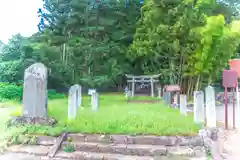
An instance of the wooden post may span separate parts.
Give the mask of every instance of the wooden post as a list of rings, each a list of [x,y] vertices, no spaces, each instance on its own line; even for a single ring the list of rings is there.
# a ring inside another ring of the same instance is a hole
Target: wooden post
[[[227,87],[225,87],[224,92],[225,106],[225,129],[228,129],[228,100]]]
[[[239,96],[239,90],[238,85],[237,83],[236,92],[236,111],[237,117],[236,115],[236,120],[237,124],[236,122],[236,128],[239,129],[240,129],[240,111]]]
[[[151,77],[151,96],[154,97],[154,90],[153,77]]]
[[[134,97],[135,89],[135,77],[133,75],[132,80],[132,97]]]
[[[233,129],[237,129],[234,127],[236,127],[235,122],[235,96],[234,91],[235,93],[235,88],[232,88],[233,100],[233,104],[232,102],[233,108],[233,114],[232,112],[233,116]]]

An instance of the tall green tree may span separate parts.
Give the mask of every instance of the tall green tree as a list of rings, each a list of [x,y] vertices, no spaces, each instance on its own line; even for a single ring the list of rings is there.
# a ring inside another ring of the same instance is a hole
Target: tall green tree
[[[156,1],[148,0],[142,8],[142,16],[139,22],[138,27],[134,36],[134,41],[129,50],[129,55],[138,59],[141,58],[144,65],[141,66],[145,73],[151,72],[152,73],[161,73],[161,84],[177,84],[183,83],[184,68],[187,63],[187,59],[190,54],[192,54],[197,46],[195,42],[197,37],[192,33],[192,29],[199,26],[203,25],[205,22],[204,15],[197,9],[193,8],[193,1],[187,2],[176,1],[170,5],[165,1]]]
[[[148,0],[142,8],[142,16],[139,22],[138,27],[134,36],[134,41],[129,50],[129,57],[132,57],[141,61],[143,65],[141,66],[145,73],[161,73],[161,84],[180,84],[183,91],[189,94],[202,87],[205,83],[209,84],[216,80],[221,70],[226,66],[228,59],[235,54],[239,39],[238,34],[232,32],[229,26],[225,22],[224,16],[214,16],[216,15],[225,13],[221,10],[219,10],[219,4],[216,0],[180,1],[171,1],[172,5],[169,5],[169,1],[162,0],[158,1],[152,0]]]
[[[90,3],[96,1],[80,0],[45,0],[45,7],[48,11],[47,14],[43,15],[48,22],[48,28],[51,29],[49,36],[49,44],[52,45],[59,46],[62,63],[72,69],[71,71],[72,83],[84,83],[92,87],[100,86],[100,85],[116,83],[118,81],[118,77],[129,71],[127,69],[130,64],[125,55],[128,46],[132,41],[135,30],[135,24],[140,14],[139,10],[141,6],[136,2],[129,3],[127,7],[124,5],[124,1],[99,1],[95,3]]]
[[[221,15],[217,16],[212,16],[207,18],[207,22],[205,26],[195,29],[196,33],[200,39],[198,46],[194,54],[189,57],[188,65],[192,67],[188,70],[191,76],[197,76],[196,90],[198,89],[201,81],[206,81],[209,86],[215,80],[219,78],[223,69],[227,66],[229,59],[236,54],[237,48],[240,42],[240,36],[239,27],[235,24],[239,24],[239,22],[235,21],[228,26],[226,25],[224,17]]]

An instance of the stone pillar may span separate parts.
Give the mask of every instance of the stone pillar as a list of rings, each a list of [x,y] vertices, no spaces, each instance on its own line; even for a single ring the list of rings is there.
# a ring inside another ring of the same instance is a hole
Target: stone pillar
[[[194,110],[193,108],[194,112],[194,122],[196,123],[203,124],[205,122],[204,103],[204,93],[201,91],[194,91]]]
[[[44,65],[40,63],[35,63],[27,68],[24,73],[24,79],[23,98],[23,116],[26,117],[47,117],[47,95],[48,97],[47,90],[47,67]]]
[[[163,98],[168,105],[171,105],[171,93],[169,92],[165,92],[167,91],[163,92]]]
[[[150,80],[151,82],[151,96],[154,97],[154,87],[153,78],[152,76]]]
[[[160,88],[158,88],[158,98],[161,98],[162,91],[161,93],[162,89]]]
[[[135,89],[135,77],[133,77],[132,80],[132,97],[134,97]]]
[[[187,115],[187,96],[185,95],[180,95],[180,113],[183,115]]]
[[[216,127],[216,110],[215,99],[215,95],[214,88],[210,86],[209,86],[205,88],[205,96],[206,112],[206,121],[207,127]]]
[[[97,94],[96,92],[92,94],[91,99],[92,111],[97,111],[98,110],[99,102],[99,97],[98,92]]]

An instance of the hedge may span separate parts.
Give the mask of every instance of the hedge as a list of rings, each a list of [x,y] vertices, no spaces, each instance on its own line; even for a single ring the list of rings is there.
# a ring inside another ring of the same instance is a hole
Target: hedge
[[[23,88],[23,86],[21,85],[14,84],[1,82],[0,85],[0,100],[22,100]],[[48,90],[48,99],[58,99],[66,97],[64,96],[66,95],[58,93],[54,90]]]

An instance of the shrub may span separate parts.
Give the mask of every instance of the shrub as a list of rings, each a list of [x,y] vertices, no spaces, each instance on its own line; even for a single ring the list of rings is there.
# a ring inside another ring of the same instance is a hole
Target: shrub
[[[21,85],[12,84],[8,83],[2,83],[4,82],[0,83],[0,101],[5,100],[22,100],[23,88],[23,86]],[[58,93],[54,90],[48,90],[48,98],[51,99],[60,99],[65,97],[65,95],[63,94]]]
[[[17,84],[4,83],[0,83],[0,99],[18,100],[21,100],[23,91],[23,87],[21,86],[15,85]]]
[[[69,153],[76,151],[75,150],[75,148],[73,144],[69,143],[63,146],[63,151]]]
[[[54,90],[48,90],[48,99],[60,99],[65,97],[65,95],[60,93],[58,93]]]

